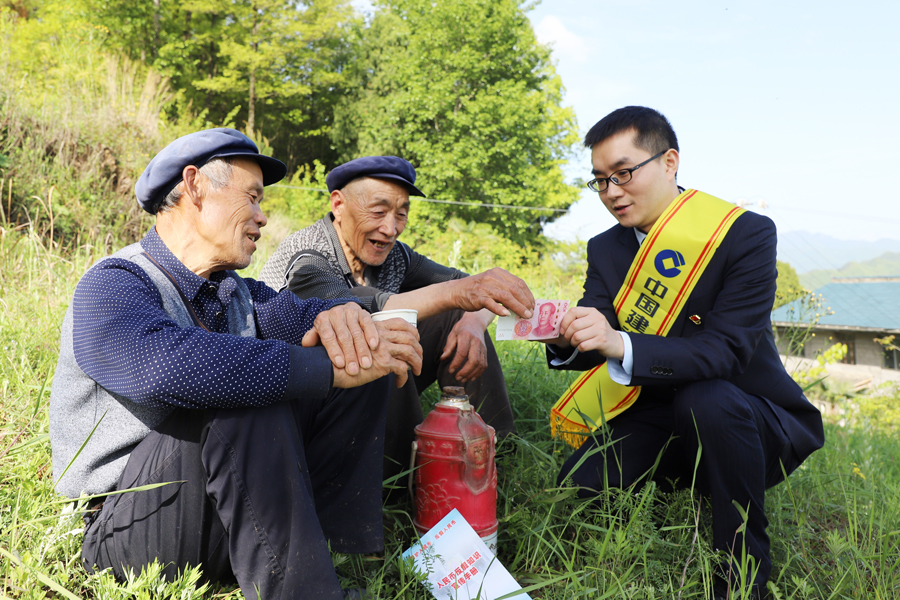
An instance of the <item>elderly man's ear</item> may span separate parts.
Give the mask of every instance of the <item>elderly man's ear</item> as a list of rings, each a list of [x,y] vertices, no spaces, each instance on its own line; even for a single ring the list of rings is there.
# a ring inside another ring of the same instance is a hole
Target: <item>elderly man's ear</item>
[[[341,190],[335,190],[331,192],[330,200],[331,210],[337,220],[339,220],[342,215],[342,210],[347,201],[346,197]]]
[[[193,165],[189,165],[184,168],[182,174],[182,181],[180,184],[183,188],[183,196],[185,196],[199,208],[203,195],[203,190],[201,184],[199,173],[199,169]]]

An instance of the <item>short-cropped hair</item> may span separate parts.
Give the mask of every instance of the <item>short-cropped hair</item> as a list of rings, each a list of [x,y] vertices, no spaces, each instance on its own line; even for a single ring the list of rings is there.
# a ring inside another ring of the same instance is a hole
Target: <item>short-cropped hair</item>
[[[671,149],[679,150],[676,134],[666,117],[656,110],[641,106],[628,106],[616,110],[606,116],[595,124],[584,137],[584,147],[590,148],[621,132],[633,129],[635,132],[634,145],[652,154],[656,154]]]
[[[213,189],[221,189],[230,184],[233,174],[233,159],[229,158],[214,158],[201,167],[198,171],[208,178]],[[170,209],[177,205],[183,193],[182,180],[165,196],[157,212],[161,213]]]

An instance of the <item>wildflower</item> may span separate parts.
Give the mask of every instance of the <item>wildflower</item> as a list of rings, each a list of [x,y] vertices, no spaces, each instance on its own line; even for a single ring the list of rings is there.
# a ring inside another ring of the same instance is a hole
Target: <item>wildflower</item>
[[[856,463],[851,463],[853,467],[852,472],[852,474],[859,477],[863,480],[865,481],[866,479],[865,475],[863,474],[861,470]]]

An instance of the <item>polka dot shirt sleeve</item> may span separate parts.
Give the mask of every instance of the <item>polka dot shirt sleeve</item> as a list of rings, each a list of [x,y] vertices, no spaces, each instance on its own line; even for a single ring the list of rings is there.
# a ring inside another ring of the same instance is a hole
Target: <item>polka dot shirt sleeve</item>
[[[260,338],[281,340],[299,346],[305,333],[312,328],[315,318],[319,313],[335,306],[358,301],[351,298],[342,298],[327,300],[317,298],[301,299],[288,290],[276,292],[262,282],[244,278],[253,298]]]
[[[278,306],[279,299],[260,296],[261,311],[256,317],[271,339],[256,339],[211,332],[199,327],[180,328],[163,310],[159,292],[142,269],[130,261],[107,259],[87,272],[77,286],[73,299],[74,351],[79,367],[106,389],[140,404],[153,405],[171,405],[190,408],[224,408],[267,405],[284,399],[323,398],[330,389],[333,370],[324,348],[298,348],[289,344],[300,339],[324,304]]]

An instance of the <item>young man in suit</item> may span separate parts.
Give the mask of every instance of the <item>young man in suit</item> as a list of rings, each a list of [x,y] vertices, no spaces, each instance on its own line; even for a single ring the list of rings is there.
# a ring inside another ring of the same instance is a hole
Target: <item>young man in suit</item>
[[[691,485],[697,453],[696,486],[711,500],[714,546],[731,556],[732,565],[739,564],[743,546],[755,562],[754,594],[763,595],[771,567],[764,502],[766,489],[778,483],[824,442],[821,417],[783,367],[774,343],[770,318],[776,287],[776,231],[771,220],[694,190],[682,190],[675,181],[680,159],[677,138],[667,118],[653,109],[632,106],[616,110],[594,125],[583,142],[591,150],[594,179],[587,184],[619,223],[589,241],[585,296],[562,319],[559,337],[547,345],[550,368],[586,370],[601,366],[613,385],[623,390],[623,402],[606,414],[608,432],[588,436],[559,473],[560,483],[570,478],[585,498],[607,487],[628,488],[652,478],[664,489]],[[715,597],[725,597],[729,586],[737,586],[735,569],[724,563],[716,583]],[[709,210],[721,211],[722,220],[701,226]],[[746,529],[741,533],[742,516],[733,503],[741,505],[748,515]],[[691,209],[698,218],[675,219]],[[593,450],[577,470],[578,460]],[[601,451],[605,439],[615,442]],[[600,412],[591,422],[602,423]],[[663,301],[668,290],[668,311]]]

